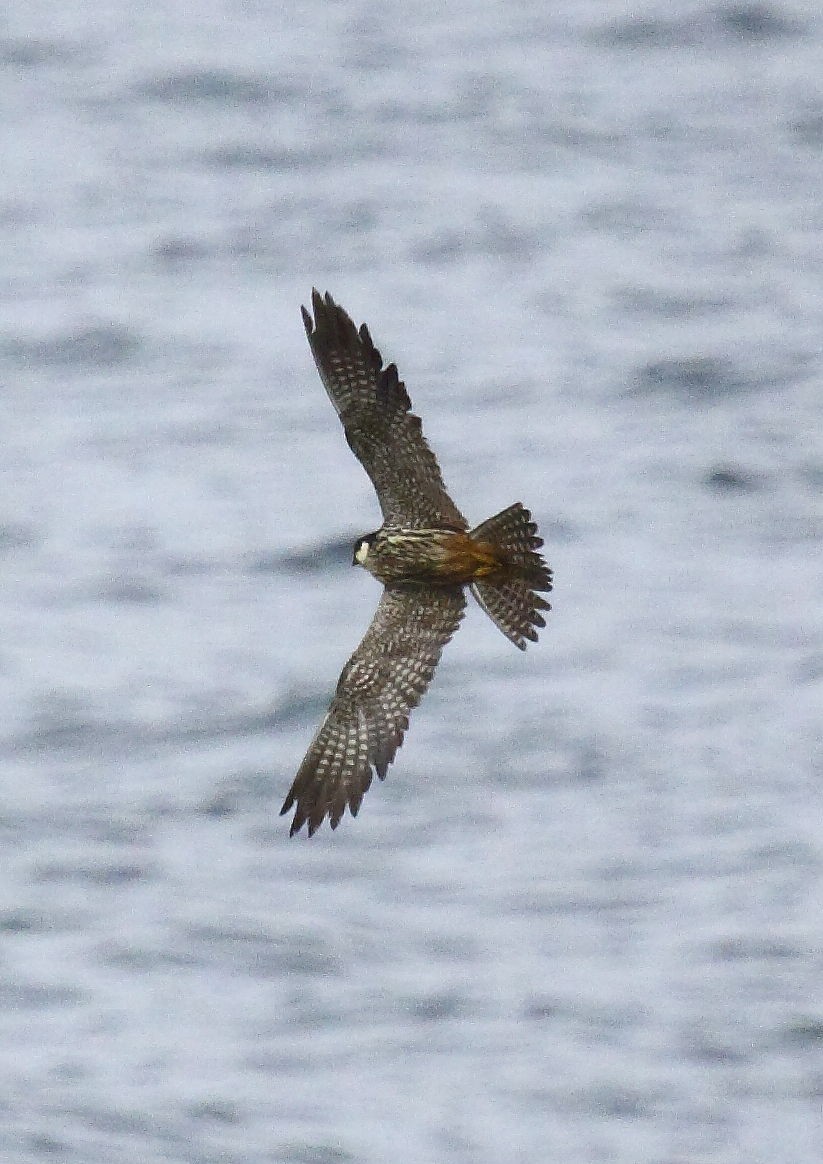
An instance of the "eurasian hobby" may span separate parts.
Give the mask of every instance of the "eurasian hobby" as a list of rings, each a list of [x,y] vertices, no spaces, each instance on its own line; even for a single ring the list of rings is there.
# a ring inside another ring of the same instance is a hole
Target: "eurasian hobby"
[[[551,591],[551,571],[537,550],[543,545],[529,511],[518,502],[472,529],[445,490],[439,466],[423,435],[420,419],[410,411],[411,402],[394,363],[385,366],[365,324],[358,330],[346,312],[330,296],[312,292],[313,314],[301,308],[308,339],[321,379],[342,423],[347,441],[373,483],[383,515],[382,528],[357,540],[352,563],[362,566],[383,584],[383,593],[369,629],[343,669],[329,709],[297,773],[280,813],[296,808],[289,835],[297,833],[306,822],[311,836],[327,816],[334,830],[347,807],[355,817],[375,772],[382,781],[403,739],[410,715],[427,689],[443,649],[456,630],[464,613],[466,586],[501,631],[520,649],[538,638],[536,628],[546,626],[541,612],[551,607],[536,591]]]

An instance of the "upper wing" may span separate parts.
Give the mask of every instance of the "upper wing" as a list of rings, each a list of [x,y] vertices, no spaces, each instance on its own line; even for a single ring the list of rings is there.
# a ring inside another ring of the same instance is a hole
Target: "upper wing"
[[[301,310],[309,342],[323,383],[341,419],[349,445],[363,465],[375,488],[386,523],[421,528],[434,524],[466,529],[467,523],[446,492],[438,464],[423,435],[420,419],[410,411],[411,401],[393,363],[385,367],[364,323],[358,331],[348,314],[327,294],[323,297],[315,290],[311,291],[314,320],[304,306]]]
[[[335,829],[347,806],[355,817],[375,771],[383,780],[407,729],[409,714],[425,693],[443,649],[456,630],[464,612],[466,598],[462,587],[386,587],[367,633],[343,669],[330,708],[311,745],[281,809],[281,816],[297,805],[289,835],[295,835],[306,821],[310,837],[327,816]]]

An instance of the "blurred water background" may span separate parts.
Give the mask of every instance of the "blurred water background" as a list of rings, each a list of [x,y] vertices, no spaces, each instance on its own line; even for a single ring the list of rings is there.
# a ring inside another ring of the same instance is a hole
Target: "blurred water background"
[[[392,1164],[802,1164],[823,1159],[823,697],[823,389],[823,36],[817,3],[356,1],[10,2],[1,21],[0,324],[0,1155],[9,1163]],[[358,820],[291,843],[277,811],[345,660],[372,616],[378,585],[350,565],[350,541],[379,524],[377,505],[316,376],[298,312],[313,285],[330,290],[398,364],[457,503],[476,522],[519,498],[535,511],[557,582],[549,628],[524,657],[474,607],[445,658],[386,783],[370,790]]]

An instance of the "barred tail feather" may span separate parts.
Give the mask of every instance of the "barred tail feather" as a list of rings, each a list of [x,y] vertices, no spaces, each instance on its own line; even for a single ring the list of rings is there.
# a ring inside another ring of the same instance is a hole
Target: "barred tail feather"
[[[537,641],[537,629],[546,625],[540,611],[550,609],[550,604],[534,591],[550,591],[552,587],[552,572],[538,551],[543,544],[528,510],[518,502],[471,530],[472,538],[491,543],[499,552],[503,564],[501,569],[472,582],[471,589],[477,601],[502,632],[521,650],[526,650],[527,641]]]

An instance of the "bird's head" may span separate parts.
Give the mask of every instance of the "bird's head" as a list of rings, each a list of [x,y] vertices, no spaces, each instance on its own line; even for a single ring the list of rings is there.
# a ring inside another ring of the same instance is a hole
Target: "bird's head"
[[[358,539],[354,546],[352,565],[358,565],[365,566],[372,546],[377,536],[376,532],[364,536]]]

